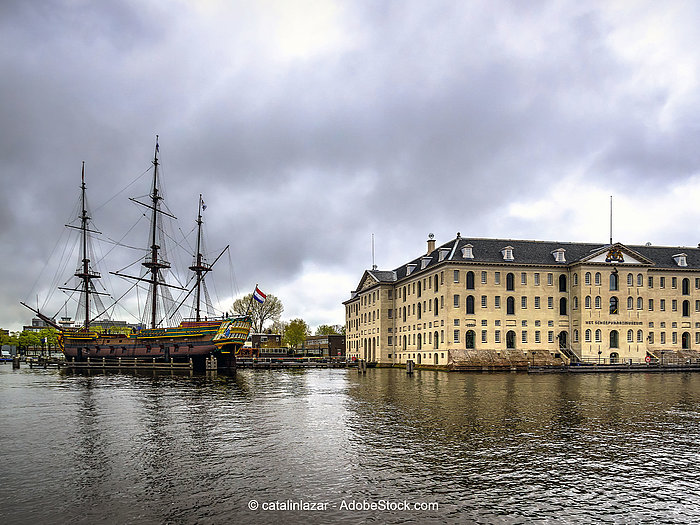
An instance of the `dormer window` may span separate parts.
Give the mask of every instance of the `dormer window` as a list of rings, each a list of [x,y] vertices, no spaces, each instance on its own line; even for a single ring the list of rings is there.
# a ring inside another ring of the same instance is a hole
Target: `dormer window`
[[[507,246],[501,250],[501,252],[503,256],[504,261],[512,261],[514,260],[513,251],[513,247],[509,246]]]
[[[417,265],[415,264],[407,264],[407,268],[406,275],[410,275],[413,271]]]
[[[565,256],[565,252],[566,250],[562,248],[560,248],[551,252],[556,262],[566,262]]]
[[[472,259],[474,258],[473,251],[473,245],[469,244],[466,244],[462,249],[462,254],[463,258],[468,259]]]
[[[430,257],[423,257],[421,260],[421,269],[424,269],[430,262],[432,258]]]
[[[677,265],[681,267],[687,267],[687,254],[683,253],[675,255],[674,254],[673,258]]]
[[[450,252],[450,250],[445,248],[441,248],[439,251],[439,261],[443,261],[447,256]]]

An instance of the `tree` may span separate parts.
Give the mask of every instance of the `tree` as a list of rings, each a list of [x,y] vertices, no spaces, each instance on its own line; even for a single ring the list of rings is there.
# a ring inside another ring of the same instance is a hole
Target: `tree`
[[[306,322],[298,318],[289,322],[283,334],[283,343],[295,349],[299,345],[305,341],[306,337],[310,335],[310,330]]]
[[[267,293],[266,300],[262,303],[253,300],[253,294],[248,294],[242,298],[235,300],[232,307],[233,312],[239,315],[245,315],[250,314],[253,322],[251,330],[255,333],[262,333],[264,324],[269,320],[278,321],[284,309],[280,300],[275,296]]]
[[[273,322],[269,328],[270,332],[270,333],[275,334],[283,335],[288,325],[288,322],[284,321],[278,319],[278,320],[273,321]]]
[[[341,335],[341,329],[340,325],[329,325],[323,324],[318,326],[316,330],[315,335]]]

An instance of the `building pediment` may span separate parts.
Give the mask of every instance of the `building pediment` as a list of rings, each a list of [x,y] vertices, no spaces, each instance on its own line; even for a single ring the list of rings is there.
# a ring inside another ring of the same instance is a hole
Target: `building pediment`
[[[603,264],[626,265],[653,265],[653,262],[630,248],[617,242],[616,244],[604,246],[597,250],[595,250],[589,255],[581,259],[579,262]]]
[[[356,290],[359,292],[365,290],[374,286],[379,282],[377,278],[368,271],[365,271]]]

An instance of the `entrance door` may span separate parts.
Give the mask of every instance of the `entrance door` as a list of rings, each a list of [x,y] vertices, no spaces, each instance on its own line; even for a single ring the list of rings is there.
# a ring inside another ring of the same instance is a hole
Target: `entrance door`
[[[566,331],[562,331],[559,335],[559,348],[566,348],[567,346],[567,333]]]
[[[506,337],[506,344],[508,349],[515,349],[515,340],[516,336],[515,332],[511,330],[507,332]]]

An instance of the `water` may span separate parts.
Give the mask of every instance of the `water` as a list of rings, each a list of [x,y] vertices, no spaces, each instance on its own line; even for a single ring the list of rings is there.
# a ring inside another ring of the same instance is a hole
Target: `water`
[[[700,374],[571,375],[467,374],[421,371],[410,377],[400,370],[370,369],[364,377],[353,370],[240,371],[235,378],[218,378],[114,374],[74,375],[53,370],[13,370],[5,364],[0,369],[0,522],[5,523],[520,523],[698,523],[700,511]],[[320,504],[317,511],[261,510],[288,501]],[[404,505],[422,505],[420,509],[398,510]],[[375,510],[351,510],[375,504]]]

